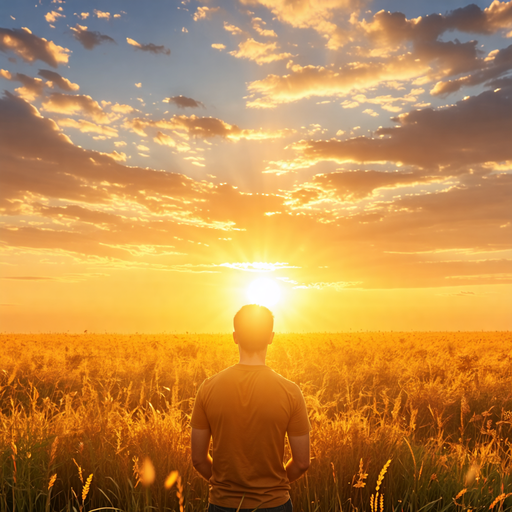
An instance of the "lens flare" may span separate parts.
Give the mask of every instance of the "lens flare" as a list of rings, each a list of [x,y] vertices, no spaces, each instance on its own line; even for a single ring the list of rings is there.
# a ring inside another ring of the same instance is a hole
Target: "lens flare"
[[[268,307],[275,306],[279,301],[281,294],[280,288],[275,280],[268,278],[259,278],[253,281],[252,281],[248,288],[247,293],[250,302]]]

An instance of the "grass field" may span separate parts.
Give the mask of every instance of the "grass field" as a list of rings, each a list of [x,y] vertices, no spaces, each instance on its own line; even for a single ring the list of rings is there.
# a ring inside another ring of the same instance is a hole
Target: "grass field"
[[[305,396],[312,426],[312,463],[306,477],[291,485],[295,511],[342,511],[512,510],[512,333],[393,333],[277,334],[266,361],[277,372],[299,384]],[[6,334],[0,335],[0,511],[123,510],[179,510],[204,511],[207,503],[207,486],[190,467],[189,420],[195,392],[203,379],[237,362],[237,350],[229,335],[81,335],[59,334],[30,335]],[[181,478],[169,489],[163,484],[170,473],[177,470]]]

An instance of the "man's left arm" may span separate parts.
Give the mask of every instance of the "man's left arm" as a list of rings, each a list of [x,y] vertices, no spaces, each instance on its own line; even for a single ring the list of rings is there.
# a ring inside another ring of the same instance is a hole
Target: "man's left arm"
[[[212,475],[212,465],[213,461],[211,456],[209,454],[209,448],[211,436],[211,432],[210,429],[203,429],[191,428],[191,454],[193,465],[196,470],[202,477],[208,481]]]

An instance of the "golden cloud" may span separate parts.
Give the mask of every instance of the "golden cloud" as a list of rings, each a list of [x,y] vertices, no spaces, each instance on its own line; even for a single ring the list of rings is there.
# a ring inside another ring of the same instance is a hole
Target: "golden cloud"
[[[49,11],[45,16],[45,20],[49,23],[54,23],[57,19],[61,17],[65,17],[66,16],[57,11]]]
[[[48,98],[43,101],[42,106],[43,110],[56,113],[65,114],[82,114],[91,118],[98,123],[103,124],[107,124],[111,122],[110,118],[103,110],[97,102],[87,95],[69,95],[61,93],[53,93]]]
[[[63,77],[59,74],[55,72],[48,70],[43,70],[39,69],[38,75],[51,82],[46,84],[50,87],[57,86],[59,89],[70,92],[79,90],[79,84],[73,83],[69,80]]]
[[[112,111],[118,113],[124,114],[128,114],[133,112],[137,109],[135,109],[129,105],[116,103],[111,108]]]
[[[57,67],[60,64],[67,64],[71,50],[57,45],[51,41],[36,36],[27,28],[24,27],[20,29],[10,29],[0,28],[0,51],[4,52],[11,51],[27,62],[33,62],[36,60],[40,60],[53,67]]]
[[[0,75],[7,80],[21,82],[23,86],[15,89],[19,96],[28,101],[32,101],[43,94],[44,90],[44,82],[39,78],[33,78],[21,73],[12,74],[6,70],[0,69]]]
[[[194,137],[206,139],[215,137],[219,137],[234,141],[243,139],[250,140],[262,140],[280,138],[288,136],[296,132],[290,129],[276,130],[267,130],[241,129],[236,125],[231,125],[220,119],[209,117],[201,117],[193,115],[189,116],[183,115],[175,116],[168,120],[159,120],[155,121],[144,118],[137,118],[126,121],[126,126],[130,128],[136,133],[142,136],[147,135],[145,130],[149,127],[153,127],[181,132],[185,132],[187,137]],[[174,147],[174,144],[169,141],[170,137],[162,134],[158,137],[160,143]]]
[[[213,13],[219,11],[220,7],[210,8],[206,6],[199,6],[193,16],[193,21],[198,21],[202,19],[210,19]]]
[[[162,54],[169,55],[171,54],[171,50],[162,45],[158,46],[152,43],[146,44],[142,44],[128,37],[126,39],[127,43],[142,51],[144,51],[156,54]]]
[[[261,26],[266,24],[261,18],[257,17],[252,19],[252,24],[253,28],[257,33],[263,37],[277,37],[277,34],[273,31],[275,30],[267,29],[266,29]]]
[[[487,82],[487,86],[499,85],[500,77],[506,75],[512,68],[512,44],[506,48],[499,50],[493,50],[481,63],[481,67],[472,74],[461,77],[454,80],[441,81],[437,82],[430,92],[431,95],[444,97],[454,92],[458,91],[465,86],[473,86]]]
[[[284,52],[285,53],[275,53],[278,47],[277,43],[262,43],[250,38],[249,39],[239,44],[238,50],[229,52],[229,53],[237,58],[241,58],[251,60],[255,62],[259,65],[289,58],[293,56],[292,54]]]
[[[224,21],[224,29],[229,32],[233,35],[242,34],[243,32],[243,30],[236,26]]]
[[[413,111],[399,116],[395,120],[399,125],[392,128],[379,128],[373,138],[363,136],[341,141],[336,139],[313,141],[301,141],[292,145],[299,155],[295,160],[270,163],[268,171],[288,172],[302,168],[307,168],[321,161],[333,161],[338,163],[353,162],[392,162],[398,165],[412,165],[427,169],[445,168],[458,169],[468,165],[481,164],[492,161],[499,162],[512,159],[512,147],[509,142],[512,138],[512,102],[510,96],[512,88],[486,92],[459,102],[452,106],[436,110],[429,108]]]
[[[318,66],[308,66],[292,65],[290,74],[284,76],[270,75],[261,80],[251,82],[248,86],[250,95],[246,106],[254,108],[272,108],[279,104],[292,102],[315,96],[322,97],[343,96],[356,89],[363,89],[378,85],[381,81],[390,80],[408,80],[424,74],[428,71],[429,67],[408,55],[404,57],[393,57],[384,62],[353,63],[337,69]]]
[[[106,126],[102,125],[98,125],[82,119],[78,120],[68,118],[64,119],[57,120],[57,124],[62,127],[68,127],[75,128],[79,130],[83,133],[94,133],[104,135],[108,137],[118,137],[118,132],[116,129]]]
[[[73,145],[50,119],[44,118],[30,104],[8,93],[0,102],[0,156],[3,162],[0,177],[0,209],[7,215],[22,211],[40,225],[25,227],[5,224],[0,230],[0,239],[7,250],[60,255],[97,265],[179,271],[215,269],[227,262],[234,268],[242,268],[238,263],[257,270],[259,262],[288,262],[286,267],[303,266],[299,286],[323,286],[327,283],[359,283],[366,288],[444,286],[450,276],[457,276],[457,283],[488,282],[512,272],[512,261],[503,259],[499,253],[485,261],[449,261],[440,257],[439,251],[464,248],[468,251],[494,251],[510,249],[512,174],[496,174],[472,164],[473,174],[460,174],[438,192],[412,194],[384,201],[370,196],[376,189],[395,187],[433,178],[431,173],[391,173],[363,172],[322,174],[294,188],[295,198],[307,205],[305,198],[308,191],[331,195],[337,199],[369,197],[366,210],[362,205],[340,205],[334,214],[323,208],[297,211],[294,206],[282,204],[291,198],[287,192],[260,194],[243,193],[232,186],[194,180],[178,173],[123,165],[109,156]],[[510,97],[498,91],[493,97],[486,93],[451,107],[406,114],[399,123],[398,131],[377,139],[383,147],[370,147],[370,156],[385,150],[392,153],[412,143],[416,152],[421,143],[442,156],[450,145],[453,154],[464,155],[468,147],[477,154],[484,151],[483,147],[504,132],[496,147],[510,140]],[[183,261],[157,259],[172,252],[187,254]],[[436,130],[442,131],[436,140],[431,137]],[[497,128],[485,135],[494,122]]]
[[[357,13],[360,7],[364,2],[357,0],[297,0],[293,2],[286,0],[241,0],[241,3],[247,5],[261,5],[268,8],[280,21],[287,23],[294,27],[301,28],[312,28],[327,38],[327,46],[332,49],[336,49],[343,45],[346,41],[346,37],[345,30],[340,29],[343,22],[343,16],[334,23],[332,19],[335,13],[342,14],[346,18],[350,18],[349,13]]]
[[[93,11],[95,16],[100,19],[104,19],[109,20],[111,15],[109,12],[105,12],[100,10],[94,9],[94,11]]]

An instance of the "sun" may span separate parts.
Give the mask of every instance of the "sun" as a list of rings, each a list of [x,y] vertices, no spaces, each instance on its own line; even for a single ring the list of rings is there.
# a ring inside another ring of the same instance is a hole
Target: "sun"
[[[247,290],[247,295],[251,303],[270,307],[275,306],[279,301],[281,294],[280,288],[277,282],[271,278],[261,277],[251,282]]]

